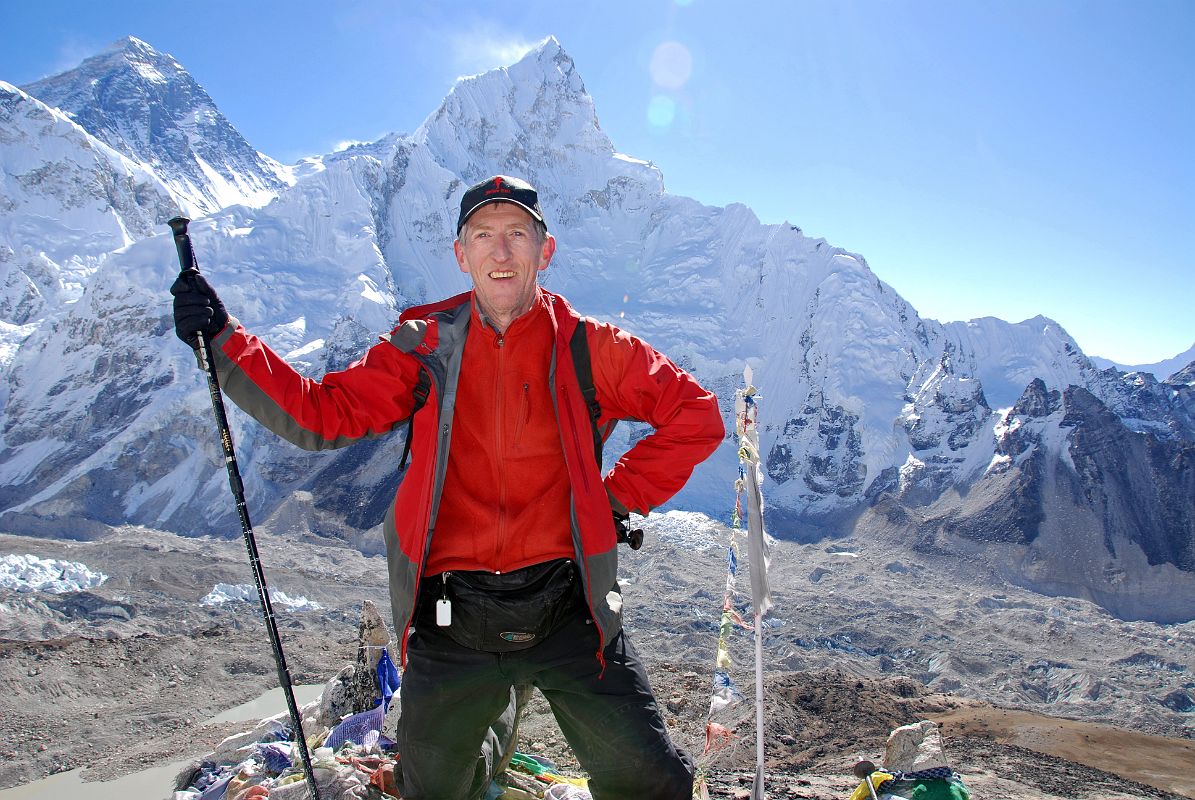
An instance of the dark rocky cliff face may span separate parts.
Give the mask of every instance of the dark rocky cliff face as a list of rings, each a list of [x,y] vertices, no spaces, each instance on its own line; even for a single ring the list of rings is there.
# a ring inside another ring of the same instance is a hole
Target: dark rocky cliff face
[[[1048,390],[1042,381],[1033,381],[997,428],[996,458],[976,482],[946,494],[910,520],[915,548],[927,552],[964,554],[985,559],[1012,580],[1048,594],[1072,594],[1091,599],[1120,617],[1171,622],[1192,618],[1195,607],[1195,442],[1134,431],[1089,390],[1072,386],[1061,392]]]
[[[1183,441],[1163,441],[1149,435],[1131,432],[1091,392],[1071,386],[1064,394],[1065,415],[1059,424],[1070,429],[1069,454],[1077,476],[1081,499],[1102,516],[1109,551],[1115,553],[1115,542],[1122,538],[1141,546],[1150,565],[1168,563],[1186,571],[1195,571],[1195,517],[1191,501],[1195,494],[1195,443]]]
[[[1172,375],[1162,383],[1163,389],[1169,392],[1172,406],[1185,415],[1187,419],[1195,421],[1195,361],[1180,371]],[[1195,439],[1195,432],[1187,438]]]

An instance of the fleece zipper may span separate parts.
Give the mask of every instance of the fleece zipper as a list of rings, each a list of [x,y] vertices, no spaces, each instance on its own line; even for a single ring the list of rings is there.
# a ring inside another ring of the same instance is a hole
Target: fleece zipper
[[[505,363],[505,334],[499,332],[494,342],[497,351],[494,384],[495,400],[494,404],[495,414],[494,426],[495,436],[495,451],[498,455],[499,463],[503,461],[506,452],[505,448],[504,425],[505,409],[503,385],[503,378]],[[500,544],[505,540],[508,525],[507,492],[508,492],[507,471],[500,468],[497,471],[498,493],[498,507],[496,535],[492,543],[493,563],[499,563]]]

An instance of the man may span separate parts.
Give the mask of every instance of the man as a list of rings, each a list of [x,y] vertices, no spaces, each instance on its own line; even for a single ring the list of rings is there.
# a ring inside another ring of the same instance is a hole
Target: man
[[[478,753],[500,717],[509,717],[515,686],[536,686],[548,701],[573,751],[590,776],[590,791],[596,800],[687,800],[692,792],[693,764],[670,740],[639,658],[621,626],[616,526],[631,511],[644,515],[679,491],[697,464],[715,449],[725,433],[715,397],[651,346],[607,324],[581,318],[563,298],[540,288],[538,278],[556,252],[534,188],[516,177],[496,176],[469,188],[462,197],[454,250],[458,266],[472,278],[473,291],[402,313],[399,326],[348,368],[317,381],[302,377],[229,316],[201,275],[182,275],[173,287],[177,334],[194,346],[197,331],[211,337],[223,388],[234,402],[276,433],[307,449],[338,447],[389,431],[412,416],[410,464],[385,525],[393,620],[404,652],[399,735],[402,796],[407,800],[453,800],[478,797]],[[602,476],[594,434],[622,418],[643,420],[655,427]],[[573,354],[588,354],[600,417],[594,421]],[[572,340],[580,325],[582,349]]]

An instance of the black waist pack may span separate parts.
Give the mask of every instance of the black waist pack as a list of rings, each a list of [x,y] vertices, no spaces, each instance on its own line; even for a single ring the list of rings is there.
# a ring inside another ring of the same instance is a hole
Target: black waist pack
[[[572,560],[559,559],[500,574],[469,571],[447,572],[428,582],[434,585],[428,593],[437,601],[446,598],[451,602],[451,620],[448,626],[437,626],[458,644],[471,649],[492,652],[506,652],[528,648],[544,640],[579,610],[581,597],[579,576]]]

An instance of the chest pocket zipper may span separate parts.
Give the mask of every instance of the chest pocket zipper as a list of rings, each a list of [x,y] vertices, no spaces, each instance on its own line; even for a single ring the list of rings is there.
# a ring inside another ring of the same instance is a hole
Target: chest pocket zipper
[[[522,386],[522,394],[519,411],[516,421],[516,427],[514,432],[513,443],[516,448],[521,446],[522,435],[524,428],[529,421],[531,415],[529,393],[529,382],[524,382]]]

